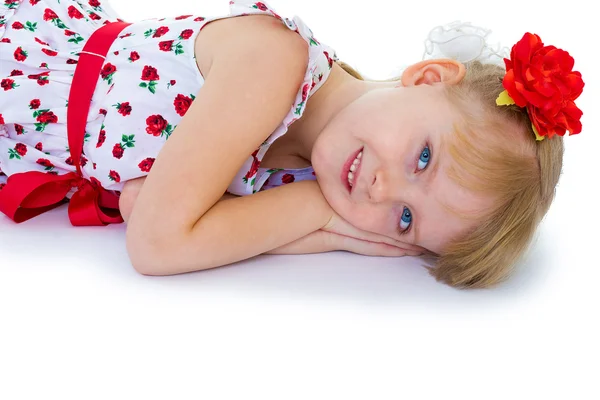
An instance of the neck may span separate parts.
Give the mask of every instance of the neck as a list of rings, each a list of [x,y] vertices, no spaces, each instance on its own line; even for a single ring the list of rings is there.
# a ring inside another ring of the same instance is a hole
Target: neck
[[[290,148],[294,148],[294,154],[310,162],[313,146],[319,135],[325,127],[340,111],[363,95],[372,90],[398,86],[399,81],[387,82],[377,82],[360,80],[350,75],[334,62],[330,74],[324,84],[310,97],[302,118],[292,124],[284,137],[290,142]]]

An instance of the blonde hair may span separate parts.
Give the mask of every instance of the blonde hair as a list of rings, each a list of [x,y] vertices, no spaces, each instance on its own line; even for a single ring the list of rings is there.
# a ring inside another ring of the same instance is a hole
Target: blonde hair
[[[536,142],[527,111],[516,106],[497,106],[495,100],[504,89],[502,85],[505,69],[493,64],[485,64],[475,61],[466,64],[466,75],[459,84],[446,86],[446,94],[462,117],[454,132],[449,133],[448,150],[456,162],[448,171],[448,175],[463,187],[494,199],[494,206],[477,215],[478,222],[472,230],[451,242],[441,255],[433,258],[434,265],[428,269],[436,279],[454,287],[465,288],[481,288],[496,285],[510,276],[515,264],[528,248],[538,225],[546,214],[553,200],[561,172],[564,152],[563,139],[559,135]],[[338,62],[345,71],[358,79],[365,80],[360,74],[347,64]],[[401,79],[395,78],[386,81]]]

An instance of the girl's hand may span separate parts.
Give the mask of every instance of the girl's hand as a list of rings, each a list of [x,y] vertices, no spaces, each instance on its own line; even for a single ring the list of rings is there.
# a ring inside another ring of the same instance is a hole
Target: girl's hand
[[[427,253],[429,252],[422,247],[396,240],[386,236],[362,230],[354,226],[334,212],[331,218],[329,221],[321,230],[331,233],[365,241],[377,243],[384,243],[394,247],[403,249],[411,253],[410,255],[419,255]]]
[[[295,241],[270,251],[264,254],[299,254],[320,253],[340,250],[370,256],[388,256],[392,257],[407,256],[414,256],[423,255],[422,251],[411,250],[385,243],[368,241],[325,231],[321,229],[311,233]]]

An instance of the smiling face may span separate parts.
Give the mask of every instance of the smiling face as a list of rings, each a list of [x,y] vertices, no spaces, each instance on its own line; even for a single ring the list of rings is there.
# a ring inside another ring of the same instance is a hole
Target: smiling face
[[[445,146],[458,121],[458,114],[444,94],[442,85],[419,85],[407,87],[386,88],[369,91],[347,106],[330,121],[319,135],[312,150],[311,160],[324,196],[338,214],[356,227],[417,245],[440,255],[448,243],[478,223],[475,218],[467,218],[483,211],[491,204],[490,200],[470,192],[453,181],[445,172],[453,161]],[[362,148],[360,163],[354,168],[352,188],[346,182],[348,167]]]

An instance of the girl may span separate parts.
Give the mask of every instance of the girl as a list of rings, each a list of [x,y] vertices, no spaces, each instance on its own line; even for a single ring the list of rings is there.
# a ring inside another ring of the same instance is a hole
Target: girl
[[[562,165],[562,135],[579,133],[581,112],[574,103],[584,86],[568,52],[543,44],[537,35],[526,33],[502,66],[477,61],[481,54],[466,59],[434,58],[413,64],[397,79],[381,82],[364,80],[356,71],[338,60],[334,50],[317,40],[300,18],[283,18],[264,2],[231,1],[229,15],[210,18],[191,15],[128,24],[118,19],[103,0],[4,0],[0,8],[0,168],[8,178],[0,193],[0,210],[19,223],[69,200],[69,218],[74,225],[102,225],[127,221],[127,248],[134,268],[145,275],[168,275],[217,267],[264,253],[291,254],[344,250],[362,254],[390,256],[428,254],[437,262],[430,271],[436,278],[456,287],[487,287],[505,279],[551,204]]]

